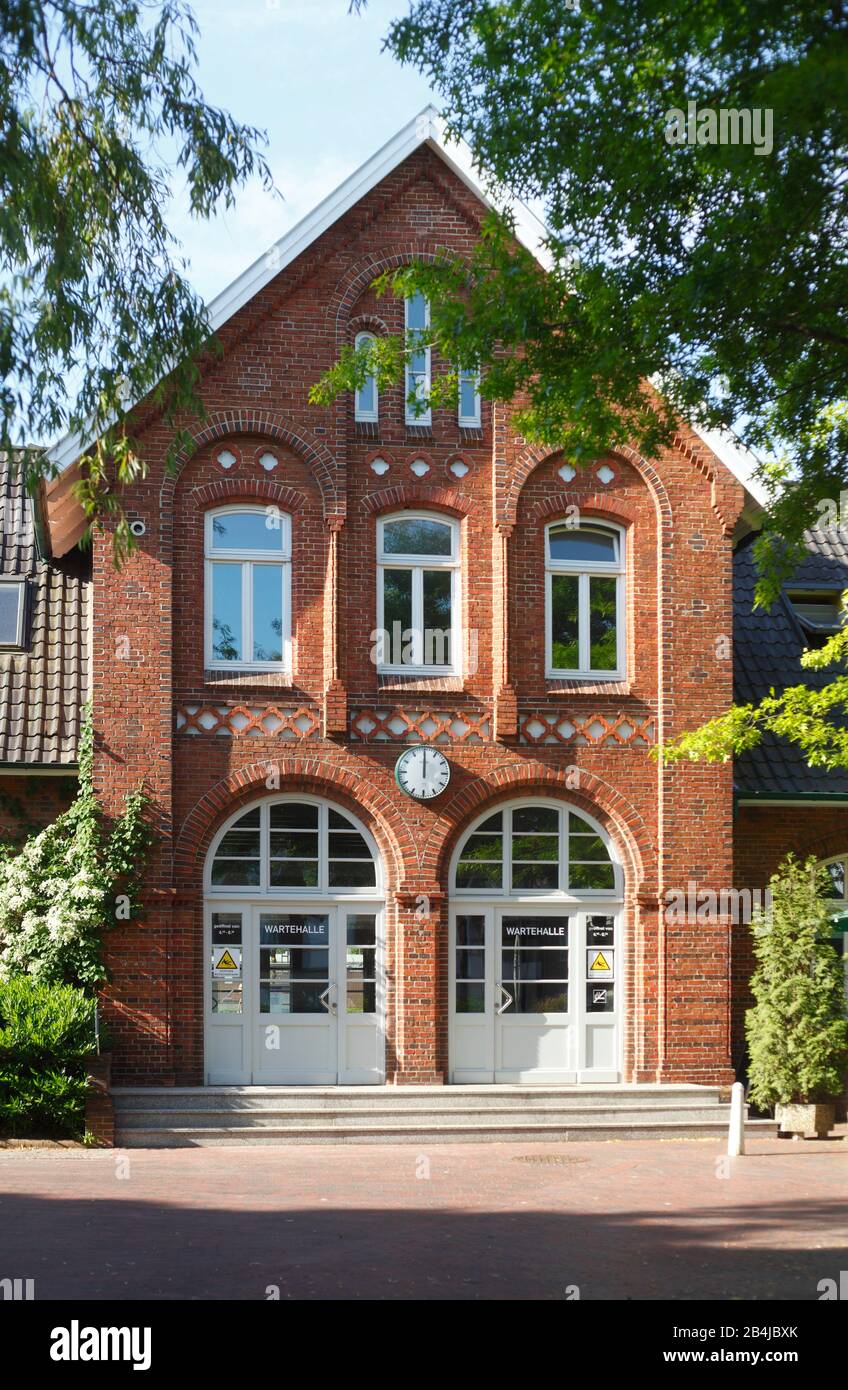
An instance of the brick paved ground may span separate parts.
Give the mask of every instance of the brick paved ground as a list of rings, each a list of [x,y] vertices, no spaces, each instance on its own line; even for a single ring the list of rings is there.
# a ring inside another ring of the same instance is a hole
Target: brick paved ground
[[[719,1177],[721,1146],[711,1141],[665,1143],[434,1145],[419,1152],[414,1146],[290,1147],[157,1151],[0,1151],[0,1277],[35,1277],[37,1298],[262,1299],[269,1284],[279,1285],[281,1298],[563,1299],[567,1285],[579,1285],[582,1299],[817,1299],[817,1282],[848,1268],[848,1136],[829,1141],[805,1143],[757,1139],[748,1157],[731,1162],[729,1178]]]

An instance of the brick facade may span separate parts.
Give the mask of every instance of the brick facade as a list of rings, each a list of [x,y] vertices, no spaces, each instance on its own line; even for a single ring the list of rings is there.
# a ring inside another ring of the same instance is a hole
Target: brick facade
[[[234,810],[266,792],[269,765],[279,768],[279,789],[309,791],[356,812],[380,847],[387,877],[387,1078],[394,1082],[440,1082],[447,1076],[447,866],[458,839],[477,814],[515,796],[556,796],[592,814],[608,831],[624,869],[627,973],[624,1079],[724,1083],[731,1081],[731,928],[726,920],[694,929],[668,924],[659,908],[668,887],[722,888],[734,882],[732,777],[729,765],[659,767],[649,745],[720,712],[731,702],[731,542],[744,491],[699,439],[685,432],[651,465],[629,448],[563,481],[562,458],[525,445],[504,409],[484,402],[480,430],[461,431],[450,411],[434,411],[432,430],[405,426],[402,388],[381,394],[379,425],[356,425],[349,398],[326,410],[308,404],[308,388],[358,330],[401,332],[403,303],[369,289],[378,272],[445,247],[467,253],[479,229],[482,204],[431,150],[421,147],[324,233],[223,326],[223,357],[207,367],[202,390],[209,415],[175,476],[164,473],[168,432],[152,413],[140,416],[139,433],[149,471],[125,502],[147,528],[137,554],[117,573],[102,537],[94,555],[94,706],[97,788],[108,811],[144,779],[154,798],[160,842],[149,873],[143,920],[109,929],[107,1021],[115,1041],[114,1076],[122,1082],[199,1084],[203,1081],[203,863],[212,837]],[[293,673],[290,686],[267,674],[246,679],[203,670],[203,515],[223,501],[274,503],[292,516]],[[460,519],[464,627],[478,634],[477,665],[465,678],[379,677],[369,656],[375,619],[375,520],[404,506],[426,507]],[[627,680],[593,684],[546,679],[544,658],[544,527],[573,507],[624,526],[627,539]],[[414,735],[426,713],[458,730],[444,748],[453,769],[449,789],[431,805],[419,804],[399,792],[392,772],[402,742],[368,737],[397,713]],[[746,820],[747,875],[764,871],[760,832]],[[414,913],[421,893],[432,901],[429,920]],[[225,472],[216,459],[224,447],[237,459]],[[270,474],[258,461],[269,450],[279,461]],[[409,464],[423,457],[430,471],[416,478]],[[380,477],[369,466],[378,455],[390,465]],[[448,468],[458,458],[468,470],[458,479]],[[614,474],[606,484],[597,475],[604,461]]]

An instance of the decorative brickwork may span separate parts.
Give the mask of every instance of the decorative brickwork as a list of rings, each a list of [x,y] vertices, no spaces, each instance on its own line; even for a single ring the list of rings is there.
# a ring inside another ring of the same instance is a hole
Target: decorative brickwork
[[[523,714],[520,725],[519,742],[537,745],[567,744],[610,745],[637,747],[650,747],[654,742],[654,720],[650,717],[640,721],[633,716],[629,718],[622,714],[611,721],[602,714],[572,719],[555,711],[534,710],[531,714]]]
[[[401,707],[387,708],[366,707],[354,710],[351,719],[351,738],[368,742],[397,741],[450,744],[483,743],[491,739],[491,720],[485,715],[476,717],[466,713],[436,711],[431,709],[411,711]]]
[[[187,735],[229,735],[233,737],[261,737],[270,735],[289,740],[305,739],[320,735],[321,723],[318,710],[305,707],[281,708],[276,705],[186,704],[176,708],[176,727],[178,732]]]

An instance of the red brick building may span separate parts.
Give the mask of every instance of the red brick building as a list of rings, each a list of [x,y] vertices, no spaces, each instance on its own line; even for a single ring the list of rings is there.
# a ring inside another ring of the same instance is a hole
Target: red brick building
[[[125,498],[140,537],[138,551],[120,572],[98,538],[91,582],[96,781],[107,813],[144,780],[154,799],[159,834],[140,922],[109,927],[107,1012],[118,1080],[131,1084],[683,1081],[725,1084],[734,1079],[733,999],[742,1000],[728,911],[693,924],[666,912],[670,890],[760,887],[784,850],[799,843],[791,813],[776,818],[751,804],[740,812],[735,868],[732,766],[663,766],[650,755],[657,743],[724,710],[733,698],[733,547],[755,525],[756,505],[740,474],[688,428],[652,463],[629,447],[582,470],[518,437],[508,409],[480,400],[474,375],[464,376],[458,411],[410,412],[405,393],[445,368],[424,349],[412,355],[406,386],[378,394],[372,382],[330,409],[309,405],[308,390],[345,344],[426,324],[426,304],[374,295],[373,278],[412,259],[471,249],[487,205],[465,150],[444,144],[432,113],[422,115],[239,279],[212,307],[223,351],[202,382],[208,416],[175,475],[164,469],[169,430],[142,405],[137,430],[150,472]],[[69,489],[80,441],[65,441],[53,455],[65,472],[43,500],[55,556],[79,538]],[[841,811],[823,794],[802,847],[832,857],[848,848]],[[542,231],[519,206],[517,232],[532,246]]]

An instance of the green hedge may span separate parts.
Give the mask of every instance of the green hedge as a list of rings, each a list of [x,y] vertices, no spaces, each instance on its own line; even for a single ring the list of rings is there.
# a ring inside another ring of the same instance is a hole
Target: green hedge
[[[87,1060],[93,1051],[95,1000],[81,989],[67,985],[42,983],[24,975],[0,982],[0,1135],[11,1137],[82,1137],[84,1129],[84,1107]]]

